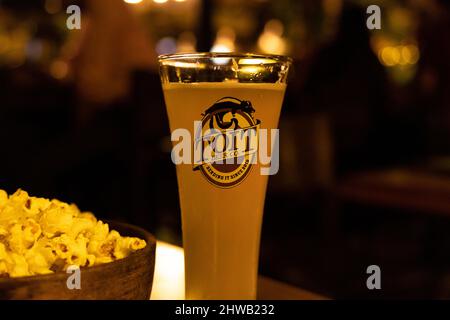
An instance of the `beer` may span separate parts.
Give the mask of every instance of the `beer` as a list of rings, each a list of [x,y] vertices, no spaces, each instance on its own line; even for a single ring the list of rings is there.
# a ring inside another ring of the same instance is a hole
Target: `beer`
[[[181,128],[187,129],[190,135],[191,155],[186,158],[192,159],[192,163],[181,163],[176,166],[182,219],[183,243],[185,254],[186,299],[256,299],[256,290],[260,235],[268,176],[260,173],[262,165],[258,159],[258,152],[250,145],[249,138],[245,140],[246,146],[240,154],[236,148],[228,152],[215,152],[221,155],[222,162],[202,156],[203,149],[195,151],[196,145],[206,147],[214,141],[216,148],[220,139],[224,143],[229,144],[233,135],[224,136],[224,132],[233,132],[248,133],[247,127],[253,130],[255,138],[261,130],[270,129],[276,129],[286,86],[286,83],[260,83],[229,81],[220,82],[162,83],[171,132]],[[212,128],[217,129],[216,134],[207,133],[203,141],[201,135]],[[202,155],[197,160],[195,154]],[[193,121],[198,121],[196,127]]]

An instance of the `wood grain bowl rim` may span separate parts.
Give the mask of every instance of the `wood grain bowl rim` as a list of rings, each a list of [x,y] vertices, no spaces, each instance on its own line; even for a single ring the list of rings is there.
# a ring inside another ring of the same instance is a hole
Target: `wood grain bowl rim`
[[[156,238],[151,233],[140,227],[131,224],[106,220],[101,221],[108,224],[111,230],[118,230],[121,236],[127,236],[138,237],[146,241],[146,247],[133,252],[128,256],[124,258],[107,263],[91,266],[93,267],[85,267],[81,268],[81,272],[102,272],[109,269],[114,269],[122,265],[126,265],[128,261],[137,256],[145,256],[154,254],[156,251]],[[5,285],[9,285],[23,283],[36,282],[50,280],[66,279],[69,274],[64,271],[60,271],[53,274],[35,275],[12,278],[0,278],[0,286]],[[153,266],[154,268],[155,259],[153,259]]]

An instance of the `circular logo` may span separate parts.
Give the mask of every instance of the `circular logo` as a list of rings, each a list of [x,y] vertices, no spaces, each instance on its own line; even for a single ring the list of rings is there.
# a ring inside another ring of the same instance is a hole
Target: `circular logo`
[[[248,175],[257,156],[257,150],[258,132],[260,121],[253,118],[254,110],[250,101],[242,101],[236,98],[230,97],[224,97],[216,102],[202,114],[201,131],[197,136],[196,145],[201,143],[202,157],[200,164],[194,165],[194,170],[199,170],[208,181],[216,186],[223,188],[230,188],[235,186],[242,182]]]

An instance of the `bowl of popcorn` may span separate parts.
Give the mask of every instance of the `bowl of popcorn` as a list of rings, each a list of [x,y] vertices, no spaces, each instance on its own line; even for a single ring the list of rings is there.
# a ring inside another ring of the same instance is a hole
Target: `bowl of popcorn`
[[[98,220],[92,213],[80,211],[76,205],[63,202],[55,199],[51,200],[29,196],[27,192],[19,189],[12,196],[0,189],[0,299],[141,299],[149,299],[152,285],[155,259],[156,240],[151,234],[141,228],[126,224]]]

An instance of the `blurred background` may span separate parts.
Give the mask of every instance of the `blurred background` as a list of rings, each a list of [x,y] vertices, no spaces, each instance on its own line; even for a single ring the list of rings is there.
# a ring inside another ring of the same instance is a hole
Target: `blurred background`
[[[81,209],[93,211],[98,217],[127,221],[145,227],[162,240],[181,245],[181,226],[174,164],[170,160],[170,136],[158,74],[156,55],[177,52],[210,51],[239,51],[291,55],[295,61],[280,121],[281,139],[280,172],[270,179],[263,226],[260,265],[261,274],[335,298],[450,298],[450,70],[450,8],[446,1],[432,0],[372,1],[318,0],[83,0],[1,0],[0,5],[0,187],[11,193],[20,187],[32,194],[77,203]],[[380,265],[382,273],[382,290],[369,291],[366,287],[366,268],[372,264]],[[370,31],[366,27],[366,7],[378,3],[382,13],[382,29]],[[68,30],[66,8],[72,4],[80,5],[81,13],[81,30]]]

